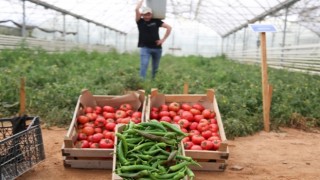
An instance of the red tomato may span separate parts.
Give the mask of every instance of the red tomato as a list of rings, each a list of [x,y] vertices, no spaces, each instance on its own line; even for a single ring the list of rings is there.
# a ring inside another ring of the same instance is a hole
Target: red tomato
[[[208,128],[210,128],[208,124],[204,123],[199,123],[197,127],[197,130],[201,132],[208,130],[210,129]]]
[[[207,139],[211,137],[212,136],[212,132],[209,130],[205,130],[207,131],[204,131],[200,134],[206,139]]]
[[[137,111],[133,112],[133,113],[131,117],[141,118],[142,116],[142,112]]]
[[[210,118],[215,118],[216,117],[216,113],[213,111],[211,111]]]
[[[94,129],[95,133],[102,133],[102,128],[98,127],[95,127]]]
[[[85,113],[92,113],[93,112],[93,108],[91,107],[85,107],[84,110]]]
[[[211,124],[217,124],[217,120],[215,118],[211,118],[207,120],[209,121],[208,122]]]
[[[89,135],[87,139],[89,142],[90,143],[92,143],[92,141],[93,135]],[[92,144],[90,144],[90,145],[91,145]]]
[[[85,122],[84,127],[95,127],[94,122],[90,121],[86,123]]]
[[[187,135],[187,137],[185,137],[180,141],[185,142],[186,142],[190,141],[190,139]]]
[[[202,119],[198,122],[200,123],[204,123],[209,125],[209,121],[206,119]]]
[[[190,148],[194,145],[191,141],[188,141],[183,143],[184,144],[184,148],[190,150],[188,149],[192,149]]]
[[[136,124],[141,123],[141,118],[136,117],[132,117],[131,120],[133,122]]]
[[[205,138],[203,136],[199,135],[194,135],[193,137],[192,135],[192,140],[193,144],[197,144],[200,145],[203,140],[204,142]]]
[[[172,118],[176,116],[178,114],[174,111],[169,111],[169,116]]]
[[[124,124],[129,124],[129,123],[131,119],[128,117],[124,118],[122,118],[121,123]]]
[[[160,106],[160,111],[168,111],[169,110],[168,105],[164,104]]]
[[[221,142],[221,140],[214,140],[213,143],[213,148],[211,149],[215,150],[218,150],[220,146]]]
[[[207,139],[211,141],[217,140],[221,140],[222,139],[218,136],[211,136],[211,137]]]
[[[201,145],[202,149],[206,150],[210,150],[213,149],[214,145],[212,141],[206,140],[205,140],[201,142]]]
[[[210,123],[209,128],[212,132],[218,132],[219,128],[217,124],[211,124]]]
[[[115,135],[114,134],[113,132],[110,132],[106,130],[102,132],[104,133],[103,134],[105,139],[113,139],[111,138]]]
[[[176,123],[178,123],[178,122],[181,118],[181,117],[177,115],[173,117],[173,121]]]
[[[108,118],[107,120],[106,118],[106,123],[110,123],[115,122],[115,120],[110,118]]]
[[[127,110],[126,112],[127,116],[130,116],[131,117],[134,112],[134,111],[130,109],[131,110]]]
[[[188,133],[188,130],[185,128],[181,128],[181,131],[185,133]]]
[[[199,103],[197,103],[192,106],[192,107],[199,110],[201,112],[205,109],[204,106]]]
[[[181,105],[181,109],[183,109],[184,111],[188,111],[193,107],[191,105],[186,103],[182,103]]]
[[[95,133],[97,134],[93,134],[92,137],[92,142],[98,143],[104,136],[102,133]]]
[[[151,119],[159,119],[159,115],[158,111],[151,111],[150,116]]]
[[[204,118],[209,119],[211,115],[211,111],[209,109],[204,109],[202,112],[202,116],[203,114]]]
[[[202,147],[199,145],[194,145],[189,149],[192,150],[202,150]]]
[[[91,113],[87,113],[86,116],[90,118],[89,119],[90,121],[94,121],[98,116],[95,112]]]
[[[99,147],[102,148],[113,148],[114,147],[114,143],[113,140],[109,139],[101,139],[99,143]]]
[[[94,123],[95,125],[96,126],[101,127],[105,126],[106,122],[105,118],[101,116],[97,117],[97,118]]]
[[[196,122],[200,122],[201,119],[204,119],[204,116],[201,114],[197,114],[195,115],[194,116],[194,121]]]
[[[107,106],[103,106],[103,111],[106,112],[114,113],[115,112],[115,108],[111,106],[105,105]]]
[[[167,111],[161,111],[160,110],[159,115],[160,118],[164,116],[169,116],[171,114]]]
[[[192,122],[189,127],[190,130],[196,130],[198,125],[198,123],[196,122]]]
[[[93,135],[94,133],[94,128],[90,126],[87,126],[83,128],[82,131],[84,133],[88,135],[89,137],[89,135]]]
[[[133,106],[127,103],[124,104],[121,104],[119,108],[121,110],[126,111],[134,109],[131,107]]]
[[[164,116],[160,118],[160,121],[165,121],[171,123],[171,118],[168,116]]]
[[[105,125],[105,127],[106,129],[110,131],[115,131],[116,123],[112,122],[108,123]]]
[[[188,120],[184,119],[180,119],[178,122],[178,124],[179,124],[181,128],[188,128],[190,124]]]
[[[88,122],[89,122],[89,117],[88,117],[84,115],[80,115],[79,117],[78,115],[77,122],[83,124],[84,124]]]
[[[107,119],[112,118],[110,119],[115,119],[115,113],[103,111],[105,112],[102,113],[104,118]]]
[[[180,104],[176,102],[173,102],[168,105],[168,109],[169,111],[173,111],[177,112],[180,108]]]
[[[86,134],[82,132],[78,133],[78,138],[76,139],[81,140],[87,140],[88,137],[87,134]]]
[[[123,110],[117,110],[115,113],[115,117],[116,119],[121,118],[125,118],[127,115],[125,111]]]
[[[99,143],[92,143],[90,146],[90,148],[99,148]]]
[[[86,140],[82,140],[80,141],[76,141],[75,146],[77,148],[89,148],[90,146],[88,141]]]
[[[190,112],[194,115],[201,115],[201,111],[197,109],[193,108],[192,108],[188,111]]]
[[[101,114],[102,112],[102,108],[100,106],[96,106],[94,110],[95,113],[97,114]]]
[[[196,135],[200,135],[200,132],[197,130],[192,130],[190,131],[189,132],[189,137],[192,138],[192,136]]]
[[[155,107],[153,107],[152,106],[151,111],[159,111],[159,108]]]
[[[181,115],[181,118],[184,119],[188,120],[189,121],[193,121],[194,118],[192,113],[188,111],[183,111]]]

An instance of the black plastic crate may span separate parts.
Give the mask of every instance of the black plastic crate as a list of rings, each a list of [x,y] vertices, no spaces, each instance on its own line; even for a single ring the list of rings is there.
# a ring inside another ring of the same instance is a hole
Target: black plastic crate
[[[39,117],[30,117],[24,116],[20,117],[0,119],[0,173],[1,171],[0,180],[13,179],[21,175],[31,169],[35,165],[45,159],[44,147],[43,143],[42,134],[40,126],[40,121]]]

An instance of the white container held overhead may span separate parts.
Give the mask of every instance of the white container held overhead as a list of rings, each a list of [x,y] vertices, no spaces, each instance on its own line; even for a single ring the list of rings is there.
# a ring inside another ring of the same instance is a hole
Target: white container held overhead
[[[146,3],[146,5],[152,9],[153,17],[153,18],[160,19],[165,19],[166,15],[166,7],[167,1],[165,0],[147,0]]]

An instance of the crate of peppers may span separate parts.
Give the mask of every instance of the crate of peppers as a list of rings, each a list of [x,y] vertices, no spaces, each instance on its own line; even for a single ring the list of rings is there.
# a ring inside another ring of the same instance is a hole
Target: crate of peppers
[[[194,179],[194,174],[188,166],[191,165],[197,165],[199,164],[190,157],[185,156],[184,149],[181,140],[188,135],[180,130],[179,126],[165,122],[160,122],[152,119],[151,121],[138,124],[131,123],[124,125],[117,125],[113,162],[113,171],[112,180],[130,179],[170,179],[174,180],[187,179]]]

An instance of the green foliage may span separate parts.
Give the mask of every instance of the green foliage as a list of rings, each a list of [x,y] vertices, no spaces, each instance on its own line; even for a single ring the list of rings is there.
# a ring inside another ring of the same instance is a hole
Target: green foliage
[[[22,45],[20,49],[0,51],[0,86],[0,117],[16,115],[19,109],[19,99],[20,77],[26,77],[27,113],[37,115],[49,126],[53,125],[66,126],[70,123],[77,100],[82,89],[88,88],[93,94],[120,95],[129,90],[145,89],[146,93],[150,93],[151,88],[158,88],[161,93],[168,94],[182,94],[184,83],[189,83],[189,94],[204,94],[209,87],[215,89],[217,99],[224,124],[226,133],[229,138],[248,135],[263,129],[261,79],[261,66],[240,64],[234,61],[228,60],[224,56],[212,58],[206,58],[197,56],[179,57],[167,55],[162,58],[159,71],[155,79],[151,79],[150,67],[146,81],[142,81],[139,76],[139,55],[135,53],[131,54],[121,54],[114,51],[106,53],[88,52],[77,49],[63,53],[48,53],[40,49],[31,49]],[[296,72],[290,72],[286,70],[269,69],[269,82],[273,87],[273,92],[270,116],[272,128],[276,130],[280,125],[293,126],[320,127],[320,86],[320,77]]]

